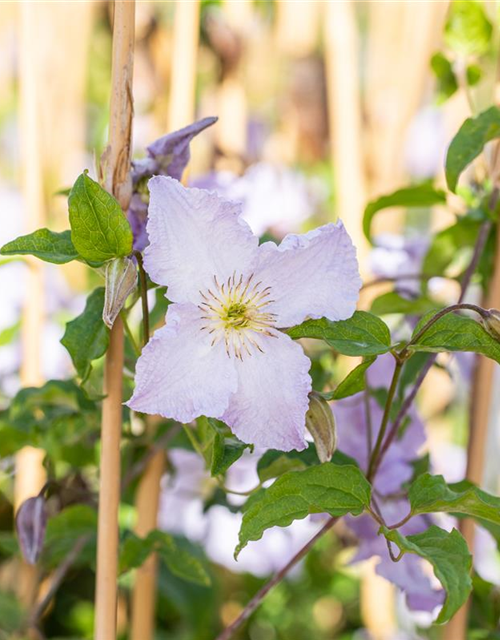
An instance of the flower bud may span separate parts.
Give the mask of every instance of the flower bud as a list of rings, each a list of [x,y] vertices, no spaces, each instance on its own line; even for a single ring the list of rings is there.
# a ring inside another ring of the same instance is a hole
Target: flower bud
[[[21,504],[16,515],[15,525],[21,551],[24,558],[28,563],[34,565],[40,555],[44,543],[47,519],[45,500],[43,496],[39,495],[28,499]]]
[[[103,322],[111,329],[119,313],[123,307],[127,298],[134,289],[137,282],[137,273],[135,264],[129,257],[113,259],[106,266],[105,277],[106,281],[105,298],[103,313]]]
[[[487,332],[496,340],[499,341],[500,339],[500,311],[493,309],[489,309],[486,313],[482,318],[482,323]]]
[[[336,448],[337,442],[337,436],[335,419],[329,403],[319,394],[313,391],[309,395],[309,408],[306,414],[306,426],[313,437],[318,457],[321,463],[330,461]]]

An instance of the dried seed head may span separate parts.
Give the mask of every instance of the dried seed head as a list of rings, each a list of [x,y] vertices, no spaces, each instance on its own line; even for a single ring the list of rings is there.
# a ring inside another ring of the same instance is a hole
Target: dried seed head
[[[35,564],[42,550],[44,542],[47,520],[46,506],[44,497],[39,495],[28,499],[21,504],[16,515],[16,530],[22,554],[25,560],[30,564]]]
[[[328,402],[320,395],[314,391],[309,394],[309,408],[306,414],[306,426],[313,437],[319,460],[323,463],[331,460],[337,444],[337,436],[335,419],[331,408]]]
[[[487,332],[496,340],[500,341],[500,311],[493,309],[489,309],[486,313],[482,318],[482,323]]]
[[[137,282],[137,271],[134,262],[129,257],[113,259],[106,264],[105,279],[106,277],[105,299],[103,313],[103,322],[111,329],[128,296],[133,292]]]

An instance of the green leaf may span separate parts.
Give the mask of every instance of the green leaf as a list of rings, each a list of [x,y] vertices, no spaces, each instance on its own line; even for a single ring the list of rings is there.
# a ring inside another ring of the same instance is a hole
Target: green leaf
[[[148,535],[149,539],[154,541],[156,550],[159,556],[173,574],[183,579],[197,584],[206,586],[210,585],[211,581],[208,574],[200,560],[191,554],[179,545],[174,537],[162,531],[155,530]]]
[[[397,314],[412,315],[422,315],[440,307],[434,301],[424,296],[414,299],[408,299],[403,297],[395,291],[391,291],[378,297],[373,302],[371,308],[371,312],[377,315]]]
[[[420,514],[437,512],[456,513],[481,519],[500,524],[500,498],[488,494],[470,483],[459,483],[455,485],[448,485],[441,475],[434,476],[426,473],[417,478],[409,488],[409,497],[412,514],[416,515]]]
[[[382,196],[368,204],[364,211],[363,224],[363,230],[365,235],[370,242],[372,241],[371,231],[371,227],[374,216],[380,211],[387,208],[396,207],[416,207],[423,208],[446,203],[446,195],[444,191],[436,189],[428,181],[420,184],[407,187],[398,190],[390,194]]]
[[[313,465],[317,465],[319,461],[314,443],[310,443],[305,451],[294,451],[284,452],[272,449],[265,452],[259,460],[257,464],[257,472],[260,482],[262,483],[270,479],[278,477],[289,471],[296,470],[302,470]]]
[[[288,335],[294,339],[303,338],[314,338],[324,340],[338,352],[344,355],[353,356],[374,356],[388,352],[391,347],[390,331],[385,323],[375,315],[362,311],[356,311],[352,317],[347,320],[333,322],[324,318],[317,320],[308,320],[297,326],[287,330]]]
[[[453,95],[458,89],[458,83],[450,61],[443,53],[439,52],[432,56],[431,61],[431,67],[437,79],[437,85],[438,97],[437,101],[440,105]]]
[[[0,331],[0,348],[9,344],[18,336],[21,324],[19,321],[12,325]]]
[[[13,593],[9,593],[5,591],[0,591],[0,621],[1,619],[0,637],[5,639],[19,637],[23,637],[21,629],[26,619],[27,613],[21,604]]]
[[[328,400],[338,400],[349,397],[365,389],[365,382],[366,378],[365,374],[368,368],[375,362],[376,358],[375,355],[364,359],[362,363],[355,367],[337,387],[332,392],[324,393],[323,396]]]
[[[466,71],[466,78],[468,86],[475,86],[481,79],[483,75],[482,69],[478,65],[472,64],[467,66]]]
[[[44,562],[51,566],[58,566],[72,549],[79,538],[88,535],[89,541],[80,554],[79,561],[83,563],[93,563],[95,559],[95,550],[97,530],[97,511],[89,506],[80,504],[70,506],[48,520],[43,555]]]
[[[444,36],[446,45],[454,51],[463,56],[479,56],[485,54],[490,47],[493,29],[491,22],[488,19],[481,3],[474,0],[461,0],[452,3],[450,15],[445,28]]]
[[[0,422],[0,457],[4,458],[12,455],[28,444],[33,445],[35,444],[33,435],[17,428],[6,423]]]
[[[246,448],[252,447],[242,442],[236,437],[232,433],[228,426],[221,421],[210,418],[201,417],[197,420],[198,428],[198,436],[201,442],[205,461],[210,468],[212,477],[225,474],[229,467],[240,458]]]
[[[414,351],[439,352],[449,352],[462,351],[480,353],[500,363],[500,343],[491,336],[482,326],[479,322],[453,313],[448,313],[435,322],[423,335],[416,344],[411,345],[410,349]],[[420,330],[435,314],[431,312],[422,318],[415,328],[413,336],[417,335]]]
[[[424,275],[431,276],[438,274],[443,274],[447,268],[455,258],[459,250],[465,247],[471,247],[475,244],[481,223],[477,220],[466,217],[460,217],[456,223],[440,231],[433,236],[430,246],[422,264],[422,271]]]
[[[0,250],[0,254],[8,256],[15,255],[32,255],[46,262],[57,264],[63,264],[78,259],[79,256],[71,240],[71,231],[64,231],[60,233],[53,232],[48,229],[44,228],[27,235],[21,236],[14,240],[4,245]]]
[[[208,586],[210,583],[210,579],[200,560],[189,553],[177,543],[175,537],[165,532],[154,530],[149,533],[147,537],[141,538],[130,532],[121,548],[119,565],[121,573],[140,567],[144,563],[151,553],[157,553],[172,573],[181,578],[197,584]]]
[[[380,530],[388,540],[396,544],[402,553],[413,553],[429,561],[433,567],[434,573],[446,591],[446,598],[442,609],[436,621],[437,624],[444,624],[451,618],[467,599],[472,587],[470,572],[472,564],[472,559],[465,541],[459,532],[454,529],[449,533],[436,526],[432,526],[422,533],[405,537],[396,530],[390,530],[383,526]]]
[[[450,190],[455,192],[460,175],[464,170],[482,151],[485,145],[492,140],[500,137],[500,108],[493,106],[477,116],[466,119],[453,139],[448,149],[445,165],[445,171],[447,183]]]
[[[129,255],[132,251],[133,236],[129,222],[116,199],[83,172],[76,181],[69,196],[69,213],[71,229],[71,239],[77,251],[84,259],[95,262],[101,262]]]
[[[92,368],[91,362],[103,356],[109,346],[109,330],[105,325],[102,319],[105,295],[105,287],[99,287],[92,292],[88,298],[83,313],[73,320],[67,323],[65,332],[61,342],[68,351],[79,376],[84,382],[88,377]]]
[[[291,471],[281,476],[267,489],[262,489],[251,497],[244,505],[244,514],[239,536],[239,544],[235,551],[235,558],[249,541],[260,539],[266,529],[275,526],[287,527],[295,520],[304,518],[312,513],[328,513],[333,516],[342,516],[348,513],[359,516],[370,503],[371,491],[370,485],[358,467],[351,465],[339,465],[329,462],[319,465],[313,466],[301,471]]]

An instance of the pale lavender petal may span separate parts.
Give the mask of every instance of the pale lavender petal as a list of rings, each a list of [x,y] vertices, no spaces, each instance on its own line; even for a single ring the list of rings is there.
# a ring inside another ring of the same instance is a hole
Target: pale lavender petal
[[[214,285],[214,276],[222,283],[234,274],[250,274],[256,261],[258,241],[248,226],[240,217],[240,205],[223,199],[211,192],[185,187],[172,178],[157,176],[149,181],[150,198],[149,217],[147,227],[150,243],[145,252],[145,268],[154,282],[168,286],[168,298],[175,302],[200,302],[200,290],[205,291]]]
[[[168,134],[160,138],[147,147],[148,153],[155,159],[158,164],[158,169],[155,171],[161,175],[166,175],[174,178],[180,180],[183,172],[190,159],[190,143],[195,136],[208,127],[217,122],[218,117],[206,117],[177,131]]]
[[[277,327],[289,327],[302,322],[306,317],[319,318],[324,316],[335,321],[349,318],[355,311],[361,285],[355,248],[341,221],[334,224],[329,224],[303,235],[287,235],[279,246],[271,242],[265,243],[259,247],[259,261],[255,276],[270,286],[273,302],[265,309],[277,315]]]
[[[277,333],[277,337],[259,336],[258,340],[263,353],[254,348],[251,354],[236,362],[239,382],[237,393],[230,398],[229,406],[222,418],[242,441],[260,446],[286,451],[294,449],[301,450],[306,449],[305,432],[305,415],[308,408],[308,395],[311,389],[311,380],[308,372],[311,364],[299,345],[284,334]]]
[[[228,405],[230,395],[237,390],[237,375],[232,361],[227,357],[223,341],[211,347],[211,338],[206,331],[201,330],[204,323],[196,306],[188,304],[171,304],[168,309],[165,326],[157,330],[143,351],[136,368],[136,384],[134,394],[127,404],[133,410],[145,413],[159,415],[186,423],[201,415],[218,418],[224,413]]]

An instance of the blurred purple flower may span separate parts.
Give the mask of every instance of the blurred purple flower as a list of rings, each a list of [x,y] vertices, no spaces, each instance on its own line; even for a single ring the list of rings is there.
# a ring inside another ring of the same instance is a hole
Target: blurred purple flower
[[[307,317],[337,320],[349,318],[355,311],[360,285],[355,249],[341,222],[326,225],[301,236],[289,234],[279,246],[270,241],[261,245],[241,218],[239,205],[204,190],[184,188],[176,179],[158,176],[148,181],[151,196],[147,229],[151,241],[145,252],[144,265],[152,280],[168,287],[169,305],[165,326],[158,330],[143,351],[136,368],[136,388],[127,406],[137,411],[165,416],[186,423],[201,415],[222,419],[242,441],[285,451],[305,448],[305,416],[311,384],[309,373],[310,362],[300,346],[278,328],[295,326]]]
[[[210,559],[236,573],[245,572],[262,577],[269,575],[282,568],[317,531],[321,524],[307,519],[296,521],[286,528],[274,527],[266,531],[261,539],[246,547],[236,561],[233,555],[234,549],[238,543],[238,533],[241,526],[242,514],[229,511],[226,507],[215,505],[204,511],[204,498],[208,498],[217,485],[205,469],[203,459],[191,451],[180,449],[169,450],[169,459],[173,472],[165,477],[160,500],[159,519],[160,528],[184,536],[202,545]],[[235,491],[246,491],[258,485],[256,463],[262,452],[256,451],[252,454],[245,453],[242,458],[232,465],[227,474],[226,485]],[[241,497],[228,494],[228,500],[235,505],[245,500]]]
[[[424,237],[409,238],[392,234],[379,234],[375,240],[375,246],[370,255],[370,269],[377,278],[399,278],[403,276],[418,276],[421,272],[422,262],[427,252],[429,245],[429,239]],[[413,277],[406,279],[398,279],[395,285],[395,290],[405,297],[412,296],[418,293],[420,289],[420,283],[419,279]]]
[[[407,170],[414,179],[420,180],[436,176],[443,166],[447,144],[443,113],[434,107],[425,107],[418,112],[410,125],[405,143],[405,162]]]
[[[145,182],[154,175],[164,175],[180,180],[184,170],[190,159],[190,143],[195,136],[216,122],[217,117],[207,117],[177,131],[168,134],[160,138],[147,147],[148,157],[132,161],[132,177],[134,191],[129,208],[128,217],[134,236],[134,249],[142,252],[147,245],[148,239],[146,230],[147,212],[149,198],[146,187]]]
[[[357,518],[349,517],[345,521],[359,539],[358,551],[352,562],[357,562],[375,556],[381,557],[376,572],[395,584],[405,592],[409,608],[414,610],[431,611],[444,601],[443,591],[433,589],[430,581],[423,571],[423,561],[416,556],[407,553],[397,564],[391,560],[384,537],[378,535],[379,526],[368,515]],[[374,487],[377,497],[377,503],[387,524],[391,525],[403,519],[409,512],[409,504],[398,496],[403,490],[404,486],[414,475],[413,461],[417,459],[420,450],[425,442],[425,432],[423,423],[416,409],[412,408],[409,413],[409,422],[400,438],[391,445],[374,479]],[[383,410],[373,396],[369,398],[370,423],[368,423],[364,399],[360,394],[334,403],[333,408],[336,417],[340,450],[354,458],[363,470],[367,470],[369,458],[369,441],[373,447],[381,425]],[[367,378],[370,389],[387,389],[394,369],[394,358],[388,354],[379,358],[367,371]],[[425,517],[419,516],[412,519],[399,530],[406,535],[420,532],[429,527]]]
[[[374,446],[381,424],[383,410],[375,398],[370,397],[369,402],[371,437],[369,433],[364,398],[360,394],[335,402],[333,408],[337,423],[338,443],[339,449],[356,460],[363,471],[367,472],[369,457],[368,445]],[[419,450],[425,442],[425,433],[424,426],[416,410],[412,408],[409,413],[410,421],[401,438],[393,443],[383,460],[374,481],[377,492],[383,495],[389,495],[399,492],[403,484],[412,478],[413,470],[412,462],[418,457]],[[371,388],[387,388],[394,370],[394,358],[388,354],[379,358],[368,370],[368,382]]]
[[[444,602],[444,589],[434,589],[428,576],[424,571],[424,560],[413,554],[406,554],[396,563],[391,559],[388,551],[386,539],[378,534],[379,526],[371,517],[364,515],[357,518],[347,517],[346,522],[359,539],[358,551],[350,563],[354,563],[377,556],[381,559],[376,568],[376,573],[390,581],[405,592],[408,606],[411,610],[424,611],[432,611]],[[409,503],[405,500],[393,500],[388,502],[380,501],[379,506],[384,519],[389,525],[394,524],[404,518],[409,513]],[[429,524],[423,516],[418,516],[413,518],[399,529],[403,535],[411,535],[422,532],[428,528]],[[394,549],[397,555],[398,550]]]
[[[215,191],[223,197],[242,203],[242,216],[256,235],[261,235],[269,229],[277,236],[281,237],[291,231],[297,231],[302,223],[313,215],[323,197],[315,184],[298,171],[282,166],[262,162],[249,167],[245,173],[240,177],[230,172],[212,172],[193,181],[192,186]]]

